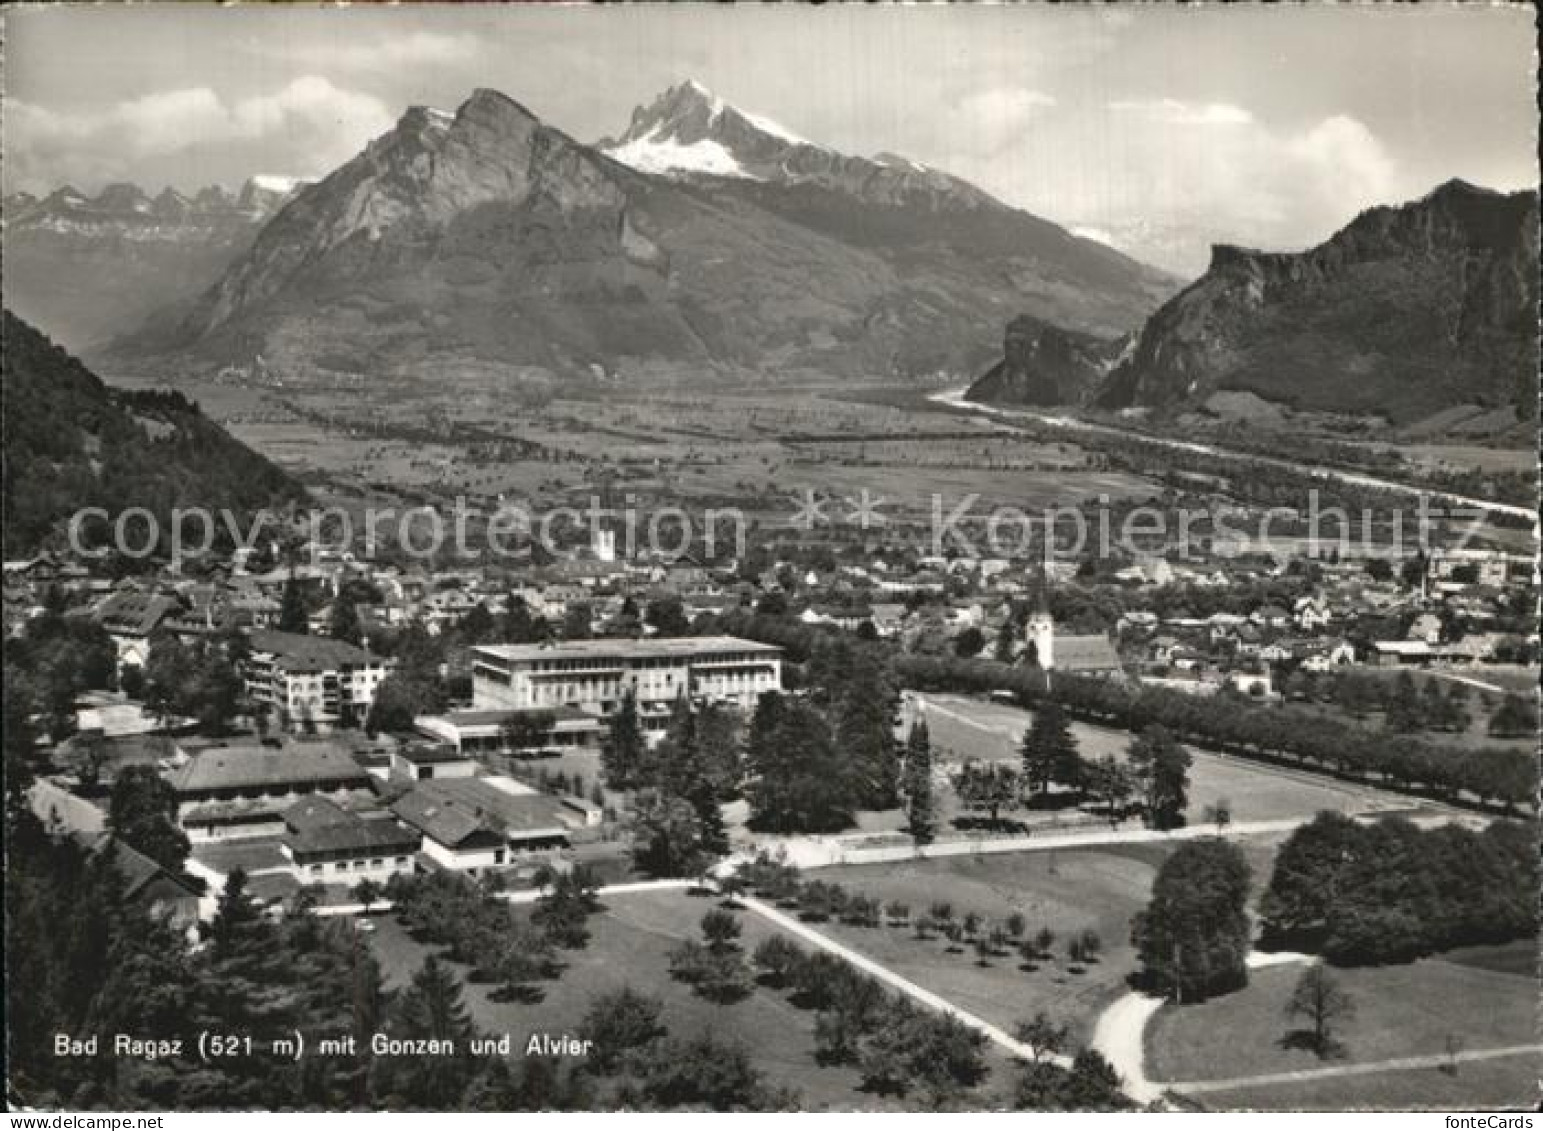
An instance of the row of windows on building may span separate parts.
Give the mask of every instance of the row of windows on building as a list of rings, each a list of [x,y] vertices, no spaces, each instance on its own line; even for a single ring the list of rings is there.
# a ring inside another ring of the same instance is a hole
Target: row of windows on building
[[[333,864],[333,871],[340,874],[355,871],[378,870],[386,866],[385,858],[375,858],[370,860],[338,861]],[[308,874],[315,876],[323,875],[326,867],[322,862],[308,865]],[[396,856],[393,865],[398,868],[404,868],[410,863],[410,856]]]

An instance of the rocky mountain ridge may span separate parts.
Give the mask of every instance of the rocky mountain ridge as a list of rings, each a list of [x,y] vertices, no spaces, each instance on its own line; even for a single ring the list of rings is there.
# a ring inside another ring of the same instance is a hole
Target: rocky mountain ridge
[[[1407,424],[1461,404],[1528,419],[1536,411],[1538,266],[1538,198],[1535,192],[1498,193],[1453,180],[1412,203],[1368,209],[1321,245],[1301,252],[1262,252],[1225,245],[1214,247],[1209,271],[1154,312],[1116,364],[1077,397],[1105,408],[1175,409],[1200,405],[1216,392],[1247,392],[1289,409],[1338,413]],[[1053,371],[1034,378],[983,383],[982,399],[1011,399],[1056,387]]]
[[[459,366],[497,366],[509,373],[653,381],[776,379],[782,372],[900,379],[968,369],[984,360],[1007,313],[1024,307],[1075,325],[1106,329],[1130,327],[1172,290],[1172,279],[948,178],[911,168],[896,171],[785,137],[692,87],[634,115],[633,141],[664,135],[690,146],[690,130],[711,131],[743,156],[758,138],[789,151],[787,169],[817,152],[826,171],[777,180],[691,171],[643,171],[616,158],[630,142],[598,149],[580,144],[498,91],[477,90],[454,114],[418,106],[334,173],[297,193],[212,287],[119,344],[117,357],[164,359],[203,372],[262,354],[273,370],[291,375],[329,372],[444,383]],[[868,180],[845,179],[861,162]]]
[[[190,196],[168,187],[154,196],[134,183],[110,183],[93,197],[66,185],[42,197],[26,193],[10,194],[0,204],[7,302],[15,311],[76,349],[86,348],[134,328],[161,305],[190,298],[208,285],[247,247],[259,229],[303,184],[291,178],[262,175],[249,178],[237,191],[211,185]]]

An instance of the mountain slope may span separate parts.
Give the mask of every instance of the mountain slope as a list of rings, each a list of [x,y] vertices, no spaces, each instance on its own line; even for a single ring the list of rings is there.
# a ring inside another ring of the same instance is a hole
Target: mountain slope
[[[84,507],[101,507],[114,517],[131,507],[147,507],[160,521],[163,540],[172,508],[202,507],[246,516],[261,508],[305,499],[304,490],[285,473],[226,434],[177,393],[111,390],[73,357],[8,310],[3,314],[4,412],[3,430],[5,555],[13,558],[46,544],[62,543],[69,516]]]
[[[798,372],[870,378],[976,367],[990,354],[1006,314],[1027,308],[1093,328],[1131,326],[1170,289],[1166,277],[941,175],[881,166],[773,135],[726,106],[713,118],[711,97],[695,88],[680,93],[653,121],[635,117],[636,136],[610,147],[646,167],[633,142],[661,143],[660,123],[707,108],[700,124],[763,173],[775,145],[824,156],[786,156],[784,181],[679,169],[643,171],[569,138],[497,91],[478,90],[454,115],[419,107],[332,175],[299,193],[263,230],[250,249],[200,299],[122,343],[119,355],[148,356],[202,373],[260,355],[287,380],[357,373],[412,386],[453,381],[458,367],[641,380],[748,379]],[[676,131],[677,150],[701,143]]]
[[[250,243],[259,228],[296,189],[294,181],[255,176],[236,195],[214,186],[190,198],[168,188],[153,198],[135,184],[109,184],[94,199],[66,186],[41,199],[25,194],[8,195],[0,206],[3,217],[4,287],[9,308],[73,348],[85,349],[132,329],[162,304],[191,298],[208,286]]]
[[[1168,406],[1199,402],[1217,390],[1243,390],[1298,409],[1381,415],[1401,424],[1458,405],[1510,408],[1529,418],[1536,409],[1538,265],[1538,196],[1533,191],[1503,195],[1453,180],[1415,203],[1367,210],[1320,247],[1298,254],[1264,253],[1217,246],[1208,272],[1157,311],[1146,324],[1128,358],[1112,372],[1098,400],[1107,407]]]

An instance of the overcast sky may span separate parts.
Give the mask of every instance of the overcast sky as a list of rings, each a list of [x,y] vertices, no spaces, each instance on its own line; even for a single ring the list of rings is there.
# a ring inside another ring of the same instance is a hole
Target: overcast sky
[[[189,189],[263,172],[313,176],[329,171],[416,102],[453,109],[478,85],[498,88],[582,141],[622,132],[634,106],[686,77],[809,138],[856,154],[891,150],[964,176],[1012,203],[1080,229],[1129,234],[1138,225],[1282,249],[1316,243],[1369,203],[1414,198],[1452,175],[1507,190],[1536,183],[1532,8],[1412,6],[1234,7],[628,7],[234,8],[57,6],[6,10],[5,188],[45,191],[66,182],[89,192],[114,179]]]

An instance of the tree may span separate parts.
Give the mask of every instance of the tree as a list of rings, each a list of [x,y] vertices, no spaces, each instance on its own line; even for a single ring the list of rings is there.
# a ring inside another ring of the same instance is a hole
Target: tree
[[[499,729],[500,740],[503,746],[514,755],[533,752],[539,753],[554,729],[556,718],[554,712],[542,708],[511,711]]]
[[[1000,663],[1011,664],[1016,656],[1020,626],[1009,616],[999,627],[996,634],[993,649],[993,659]]]
[[[691,985],[698,994],[720,1003],[740,1000],[753,989],[751,973],[740,939],[742,928],[735,914],[721,909],[707,911],[701,921],[702,941],[688,940],[670,952],[671,975]]]
[[[114,835],[174,873],[180,872],[190,851],[190,844],[178,821],[179,804],[175,791],[153,766],[126,766],[115,779],[109,803],[107,825]]]
[[[954,782],[956,792],[962,804],[970,809],[985,809],[988,813],[991,826],[999,826],[1001,807],[1016,804],[1020,794],[1018,771],[1008,764],[970,761],[962,766]]]
[[[724,770],[721,759],[737,760],[733,751],[708,753],[706,742],[733,741],[733,737],[726,737],[716,708],[695,709],[683,692],[674,704],[667,732],[653,753],[650,766],[643,775],[666,795],[681,798],[695,810],[700,830],[701,850],[708,855],[721,856],[728,852],[728,842],[720,804],[720,783],[737,774]]]
[[[712,953],[719,954],[728,952],[739,947],[738,941],[742,933],[742,926],[738,918],[731,912],[715,909],[704,914],[700,926],[708,948]]]
[[[377,686],[365,722],[366,728],[371,734],[412,732],[414,719],[421,714],[431,713],[440,698],[434,691],[399,670],[387,675]]]
[[[1327,1058],[1341,1047],[1335,1035],[1341,1024],[1355,1016],[1355,1002],[1323,964],[1315,963],[1307,968],[1298,980],[1285,1010],[1288,1020],[1305,1016],[1311,1027],[1309,1038],[1310,1046],[1320,1058]]]
[[[1488,726],[1488,732],[1492,737],[1510,738],[1531,736],[1537,732],[1537,711],[1529,700],[1518,694],[1510,693],[1505,695],[1500,704],[1491,717]]]
[[[1069,1111],[1103,1111],[1124,1109],[1130,1106],[1122,1090],[1120,1077],[1111,1064],[1096,1050],[1084,1048],[1075,1056],[1059,1105]]]
[[[291,567],[290,574],[286,579],[281,592],[281,604],[277,627],[279,631],[303,634],[308,632],[308,613],[304,596],[300,583]]]
[[[1387,703],[1386,718],[1388,728],[1401,733],[1409,733],[1423,728],[1426,724],[1426,718],[1413,677],[1406,669],[1395,679],[1392,693]]]
[[[131,663],[123,667],[119,674],[119,688],[126,698],[133,700],[140,700],[144,692],[144,671],[139,665]]]
[[[176,635],[168,631],[159,630],[150,638],[150,648],[145,667],[145,706],[162,720],[168,720],[182,712],[186,704],[187,690],[195,678],[194,656]]]
[[[834,735],[837,746],[852,766],[858,806],[878,810],[893,808],[898,802],[900,763],[895,734],[898,693],[881,650],[871,647],[853,647],[834,687],[830,687],[830,697],[835,713]]]
[[[918,718],[913,725],[906,741],[904,764],[904,789],[907,817],[907,830],[919,846],[931,843],[935,836],[935,825],[932,778],[932,756],[929,730],[924,718]]]
[[[1260,899],[1259,908],[1266,938],[1275,943],[1315,947],[1320,946],[1329,926],[1330,916],[1349,864],[1364,851],[1367,839],[1363,826],[1343,814],[1327,811],[1317,814],[1312,821],[1295,829],[1278,850],[1269,882]]]
[[[651,790],[640,793],[634,801],[632,828],[632,860],[640,870],[657,877],[684,877],[697,875],[706,856],[699,817],[694,808],[682,799]]]
[[[696,709],[694,741],[695,745],[696,771],[717,800],[731,800],[739,795],[743,782],[744,717],[737,708],[719,703],[705,703]]]
[[[507,596],[505,610],[496,635],[506,642],[519,644],[538,643],[551,637],[551,629],[545,619],[532,613],[525,599],[517,594],[511,593]]]
[[[779,1105],[778,1100],[770,1094],[760,1073],[755,1069],[749,1054],[742,1045],[723,1043],[711,1034],[705,1032],[689,1038],[668,1037],[649,1046],[640,1071],[644,1096],[653,1104],[666,1108],[695,1107],[714,1112],[730,1112],[742,1110],[766,1110]]]
[[[955,655],[961,658],[973,658],[982,652],[986,644],[986,640],[982,630],[978,627],[971,625],[962,630],[956,637],[954,643],[954,649]]]
[[[691,628],[680,597],[671,595],[655,598],[648,602],[643,622],[655,629],[657,635],[664,637],[675,637],[689,635]]]
[[[108,760],[108,750],[104,735],[99,731],[82,731],[77,734],[73,742],[78,760],[77,776],[81,784],[86,790],[93,791],[100,785],[102,771]]]
[[[430,954],[396,1003],[388,1027],[391,1036],[408,1039],[450,1041],[451,1055],[390,1057],[393,1090],[412,1106],[441,1110],[455,1107],[475,1070],[468,1043],[477,1032],[462,998],[462,990],[452,972]]]
[[[839,750],[821,713],[810,702],[769,692],[761,697],[751,724],[746,760],[751,782],[747,790],[755,826],[773,832],[834,832],[851,826],[861,791],[845,751]]]
[[[1204,814],[1206,823],[1210,823],[1215,825],[1218,835],[1222,834],[1231,823],[1232,819],[1231,802],[1225,798],[1220,798],[1214,803],[1206,806]]]
[[[1189,750],[1177,741],[1165,727],[1155,724],[1145,728],[1131,743],[1127,757],[1144,800],[1147,821],[1153,828],[1170,829],[1184,825],[1188,799],[1188,774],[1192,760]]]
[[[1250,948],[1250,927],[1247,911],[1250,871],[1241,850],[1230,842],[1210,839],[1185,843],[1164,861],[1155,879],[1151,901],[1133,922],[1132,939],[1143,967],[1142,976],[1150,987],[1183,1003],[1239,988],[1247,983],[1246,958]]]
[[[589,866],[577,864],[561,872],[546,868],[538,871],[537,878],[544,888],[532,912],[531,921],[553,945],[567,949],[579,949],[586,945],[589,937],[586,919],[599,910],[598,884]]]
[[[1022,742],[1021,755],[1023,779],[1041,797],[1046,794],[1052,783],[1079,789],[1083,781],[1083,768],[1077,742],[1071,733],[1065,712],[1054,700],[1044,702],[1035,713],[1033,721]]]
[[[354,885],[353,891],[354,896],[361,906],[363,914],[367,915],[371,906],[380,901],[384,893],[380,885],[374,880],[367,878]]]
[[[332,604],[328,624],[328,635],[333,638],[358,645],[362,637],[362,630],[354,597],[346,589],[338,593]]]
[[[635,691],[627,688],[616,710],[607,721],[607,729],[601,745],[600,764],[607,785],[614,790],[636,789],[640,785],[647,756],[647,745],[638,714]]]
[[[561,634],[564,640],[581,640],[590,638],[593,615],[591,605],[586,602],[573,602],[566,606],[562,622]]]
[[[1052,1060],[1064,1051],[1070,1032],[1069,1025],[1054,1023],[1047,1013],[1041,1009],[1028,1022],[1018,1022],[1013,1034],[1015,1039],[1028,1046],[1034,1063]]]
[[[1108,755],[1104,755],[1087,764],[1086,782],[1089,794],[1104,803],[1107,814],[1113,823],[1123,813],[1136,791],[1137,784],[1134,774],[1129,767]]]
[[[877,1029],[864,1042],[858,1066],[865,1088],[904,1095],[918,1085],[935,1108],[956,1100],[965,1089],[975,1086],[988,1071],[982,1056],[985,1039],[952,1016],[927,1014],[908,1004],[893,1006]]]

